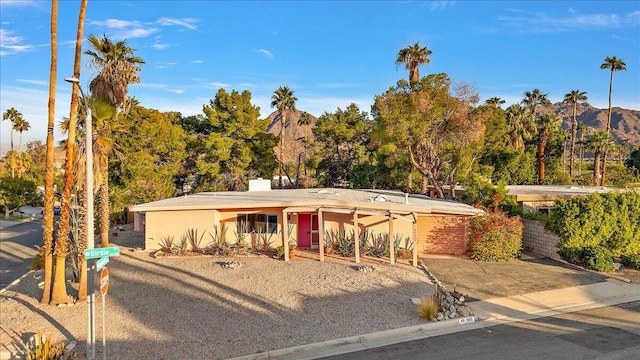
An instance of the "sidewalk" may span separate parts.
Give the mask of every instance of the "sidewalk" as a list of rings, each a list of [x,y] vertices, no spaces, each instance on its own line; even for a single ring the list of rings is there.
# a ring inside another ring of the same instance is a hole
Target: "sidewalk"
[[[391,330],[282,349],[234,358],[233,360],[264,359],[313,359],[369,349],[414,340],[498,325],[510,322],[528,320],[562,313],[566,313],[636,301],[640,301],[640,285],[627,283],[613,279],[607,279],[606,281],[592,284],[538,292],[520,295],[466,303],[474,311],[474,317],[456,319]]]

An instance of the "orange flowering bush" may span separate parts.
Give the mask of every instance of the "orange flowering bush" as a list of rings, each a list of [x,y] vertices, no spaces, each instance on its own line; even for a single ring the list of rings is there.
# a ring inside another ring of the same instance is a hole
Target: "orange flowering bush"
[[[498,209],[495,208],[487,210],[485,215],[476,216],[470,220],[470,230],[468,248],[472,259],[479,261],[509,261],[518,257],[521,251],[523,226],[522,219],[518,216],[510,217],[504,212]]]

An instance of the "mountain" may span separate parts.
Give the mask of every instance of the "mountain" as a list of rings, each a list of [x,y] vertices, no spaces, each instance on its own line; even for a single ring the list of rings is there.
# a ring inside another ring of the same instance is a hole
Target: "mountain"
[[[305,152],[304,140],[305,138],[310,142],[314,140],[312,129],[315,125],[317,121],[316,117],[310,114],[311,122],[309,125],[301,125],[297,123],[304,111],[298,111],[292,112],[288,111],[285,123],[285,143],[283,152],[284,162],[289,163],[297,162],[299,156]],[[281,126],[279,112],[275,111],[268,116],[270,123],[267,128],[267,132],[279,138]],[[279,159],[280,154],[280,148],[278,144],[274,150]]]
[[[612,107],[611,130],[612,137],[619,143],[625,142],[635,146],[640,146],[640,111],[625,109],[618,107]],[[577,121],[585,123],[590,127],[602,130],[606,130],[608,114],[608,109],[598,109],[585,102],[577,104]],[[551,112],[559,115],[562,119],[562,126],[566,129],[570,129],[573,116],[573,105],[565,103],[559,102],[551,105],[540,111],[546,113]]]

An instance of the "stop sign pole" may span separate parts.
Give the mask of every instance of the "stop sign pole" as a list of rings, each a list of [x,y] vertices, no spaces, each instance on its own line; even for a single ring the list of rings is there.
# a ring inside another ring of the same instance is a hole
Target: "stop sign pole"
[[[103,360],[106,360],[106,312],[105,295],[107,294],[109,285],[109,274],[108,270],[105,266],[101,271],[100,282],[100,289],[102,297],[102,334],[103,356]]]

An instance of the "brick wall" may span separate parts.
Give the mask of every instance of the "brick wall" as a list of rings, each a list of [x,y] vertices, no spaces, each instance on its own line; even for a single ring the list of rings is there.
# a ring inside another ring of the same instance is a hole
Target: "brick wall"
[[[544,226],[541,222],[533,220],[528,220],[524,219],[523,222],[524,227],[523,230],[523,249],[541,255],[549,257],[557,257],[557,244],[559,240],[557,236],[544,228]]]
[[[432,215],[418,217],[417,229],[418,239],[418,252],[421,254],[464,254],[467,249],[467,218],[462,216],[448,215]]]

